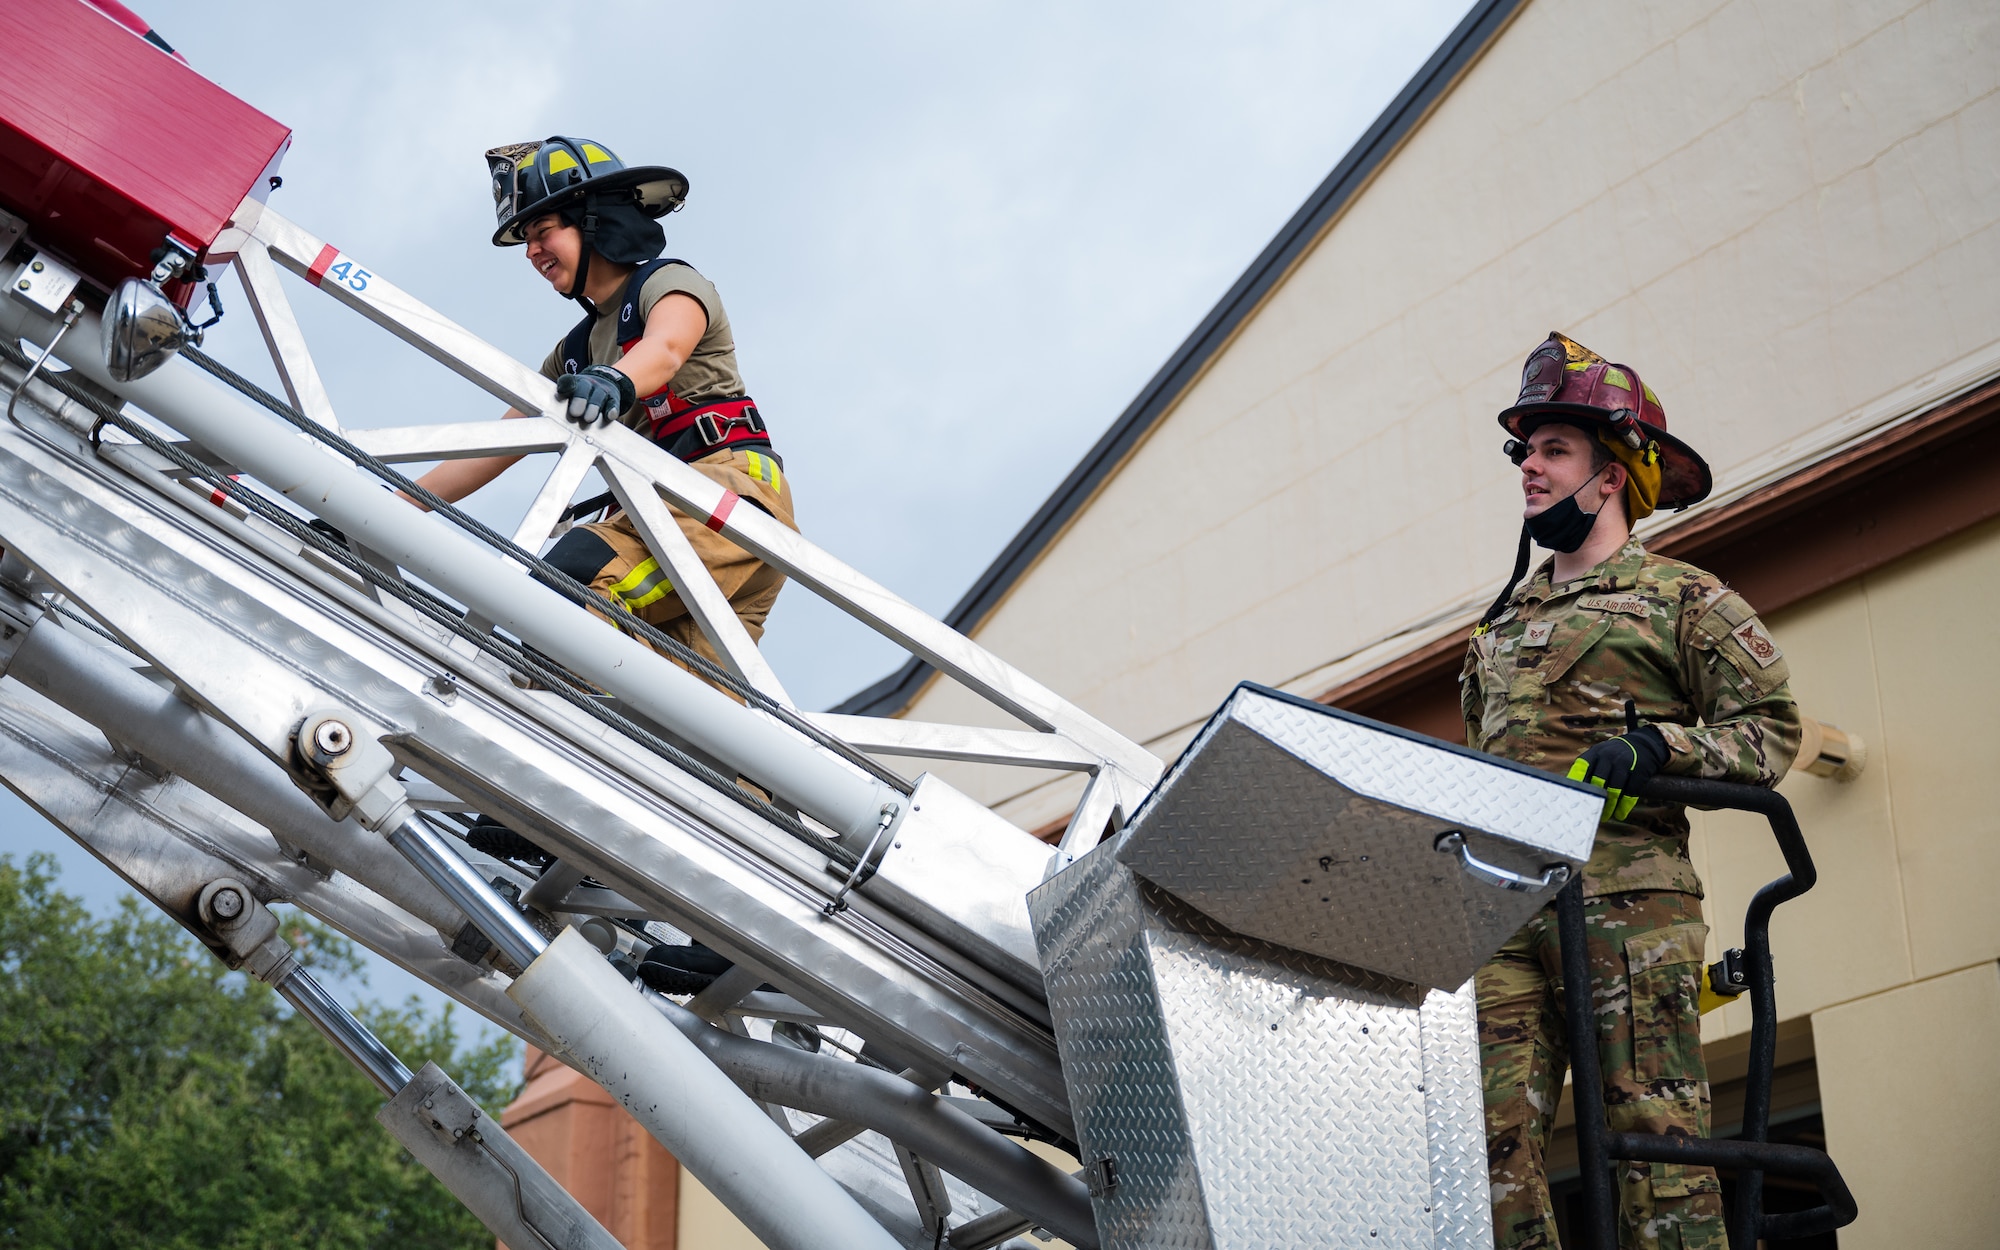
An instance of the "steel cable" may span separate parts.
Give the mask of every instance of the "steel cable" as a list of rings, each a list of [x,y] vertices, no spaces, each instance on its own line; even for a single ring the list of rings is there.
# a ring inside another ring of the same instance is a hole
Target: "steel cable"
[[[115,426],[195,479],[213,484],[216,490],[294,538],[512,668],[522,672],[595,719],[632,738],[660,756],[849,869],[860,864],[855,852],[805,826],[797,817],[744,790],[734,781],[575,686],[576,678],[523,645],[466,624],[464,609],[440,596],[389,575],[355,555],[345,544],[311,527],[303,518],[234,480],[229,474],[157,435],[85,389],[58,374],[43,377],[53,388],[98,415],[98,428],[92,431],[93,444],[103,424]],[[0,358],[25,368],[29,359],[10,343],[0,340]]]
[[[50,610],[118,647],[124,649],[124,642],[83,613],[72,608],[56,598],[45,606]]]
[[[591,608],[764,711],[812,741],[907,795],[915,787],[906,779],[817,726],[735,674],[681,642],[477,520],[335,432],[319,424],[222,363],[191,346],[180,353],[213,376],[298,429],[408,495],[508,557],[524,564],[544,583],[581,606]]]

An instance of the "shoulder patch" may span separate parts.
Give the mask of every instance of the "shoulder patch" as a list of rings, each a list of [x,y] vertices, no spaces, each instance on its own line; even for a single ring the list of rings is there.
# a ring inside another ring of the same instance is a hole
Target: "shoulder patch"
[[[1768,633],[1757,619],[1753,617],[1738,625],[1731,631],[1731,635],[1761,668],[1768,668],[1782,658],[1782,653]]]
[[[1650,603],[1640,595],[1627,594],[1599,594],[1582,596],[1577,603],[1577,608],[1588,611],[1603,611],[1644,617],[1650,613]]]

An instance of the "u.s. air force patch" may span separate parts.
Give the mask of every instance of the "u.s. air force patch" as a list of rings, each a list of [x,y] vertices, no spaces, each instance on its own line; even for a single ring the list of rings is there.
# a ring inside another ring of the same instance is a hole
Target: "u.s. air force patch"
[[[1731,631],[1731,635],[1761,668],[1767,668],[1782,658],[1781,651],[1756,617],[1743,622]]]
[[[1583,596],[1577,602],[1578,609],[1589,611],[1603,611],[1645,617],[1649,611],[1648,601],[1637,594],[1597,594]]]

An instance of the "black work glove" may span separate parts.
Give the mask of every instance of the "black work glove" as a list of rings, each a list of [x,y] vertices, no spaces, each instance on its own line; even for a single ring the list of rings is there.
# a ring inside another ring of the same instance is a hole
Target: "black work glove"
[[[591,365],[574,374],[564,374],[556,382],[557,397],[569,400],[564,414],[568,420],[585,428],[615,419],[631,408],[637,399],[632,381],[615,368],[603,365]]]
[[[1595,744],[1578,757],[1567,774],[1570,779],[1587,782],[1606,790],[1605,817],[1624,820],[1638,803],[1638,796],[1629,792],[1644,787],[1666,763],[1671,753],[1662,734],[1654,726],[1643,726],[1636,730]]]

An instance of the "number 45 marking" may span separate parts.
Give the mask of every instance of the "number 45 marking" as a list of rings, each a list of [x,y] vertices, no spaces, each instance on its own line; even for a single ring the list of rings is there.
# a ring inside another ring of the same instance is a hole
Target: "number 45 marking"
[[[327,274],[352,290],[358,292],[365,291],[372,274],[346,260],[342,260],[328,268]]]

